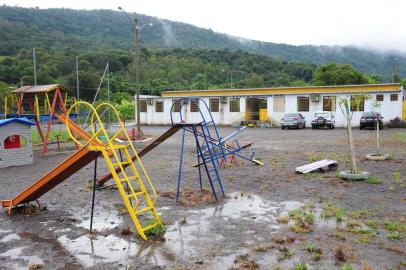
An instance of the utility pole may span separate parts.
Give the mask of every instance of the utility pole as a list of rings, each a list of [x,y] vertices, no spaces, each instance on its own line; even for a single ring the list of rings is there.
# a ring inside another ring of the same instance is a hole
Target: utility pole
[[[138,24],[138,19],[134,19],[135,27],[135,57],[136,87],[136,111],[137,131],[137,138],[141,138],[142,134],[140,122],[140,93],[139,72],[139,32],[140,28]]]
[[[78,102],[80,98],[79,85],[79,67],[78,56],[76,56],[76,72],[77,88],[77,100]]]
[[[36,63],[36,57],[35,46],[33,49],[33,63],[34,79],[34,84],[36,87],[37,83],[37,78]]]
[[[398,59],[394,59],[394,62],[392,64],[392,82],[395,83],[396,83],[398,78],[397,77],[397,62],[400,60]]]

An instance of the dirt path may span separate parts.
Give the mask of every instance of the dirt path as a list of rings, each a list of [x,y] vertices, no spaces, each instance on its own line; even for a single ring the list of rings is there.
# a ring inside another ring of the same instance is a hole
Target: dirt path
[[[158,191],[165,196],[158,199],[158,208],[166,224],[165,242],[162,238],[143,242],[136,234],[127,213],[123,209],[118,191],[108,189],[97,192],[95,218],[96,239],[87,237],[90,212],[91,193],[87,182],[93,178],[93,163],[86,167],[41,198],[40,202],[43,209],[27,208],[8,217],[4,210],[0,214],[0,269],[23,269],[39,267],[46,269],[261,269],[296,269],[303,263],[309,269],[406,269],[406,151],[405,130],[387,129],[382,131],[383,151],[391,155],[391,160],[379,163],[364,160],[363,155],[374,151],[374,130],[354,130],[361,169],[368,171],[375,177],[363,182],[348,182],[338,179],[336,171],[301,175],[294,173],[294,167],[324,158],[337,159],[340,170],[348,167],[345,129],[327,130],[288,130],[255,128],[244,131],[238,138],[242,143],[255,142],[245,153],[253,152],[266,163],[262,168],[241,160],[221,171],[227,197],[218,203],[209,200],[177,206],[171,195],[176,185],[180,145],[180,133],[176,134],[142,159]],[[57,154],[42,160],[36,159],[34,165],[0,169],[0,199],[9,199],[65,158],[69,154]],[[186,139],[183,190],[198,191],[197,170],[191,166],[196,161],[193,137]],[[145,127],[146,131],[156,137],[169,127]],[[98,161],[98,174],[102,175],[107,172],[103,159]],[[234,130],[230,128],[220,128],[221,135],[225,136]]]

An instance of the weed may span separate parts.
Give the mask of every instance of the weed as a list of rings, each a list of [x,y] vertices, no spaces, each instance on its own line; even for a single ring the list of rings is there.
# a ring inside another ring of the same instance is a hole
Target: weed
[[[335,252],[335,260],[338,262],[344,262],[346,261],[346,257],[343,249],[343,246],[339,245],[341,246],[337,246]]]
[[[336,212],[335,215],[336,221],[339,222],[343,221],[344,216],[345,214],[343,210],[340,210]]]
[[[403,235],[402,235],[397,231],[396,231],[386,234],[386,238],[387,238],[391,240],[401,240],[403,239]]]
[[[342,270],[353,270],[353,267],[349,264],[345,264],[339,269]]]
[[[278,223],[287,224],[289,221],[289,216],[278,216],[276,219]]]
[[[304,245],[305,250],[311,253],[312,255],[312,259],[316,261],[320,260],[320,259],[322,252],[320,248],[315,248],[311,242],[306,242]]]
[[[305,221],[311,224],[313,224],[313,223],[315,219],[315,215],[311,213],[305,213],[304,215]]]
[[[302,210],[298,209],[293,209],[295,210],[290,210],[288,213],[288,215],[292,218],[296,219],[300,219],[303,213],[302,214]]]
[[[394,178],[394,182],[398,184],[400,184],[402,182],[401,177],[401,173],[398,171],[393,172],[392,174]]]
[[[284,260],[284,259],[288,258],[288,259],[293,257],[294,253],[289,250],[287,249],[289,248],[284,247],[280,247],[279,250],[280,254],[277,258],[278,261]]]
[[[365,223],[364,224],[370,228],[374,229],[378,229],[378,226],[376,221],[374,220],[367,220],[363,222]]]
[[[369,184],[383,184],[384,181],[381,179],[377,177],[371,176],[367,178],[366,181]]]
[[[313,227],[304,221],[305,220],[300,219],[298,220],[296,220],[295,223],[290,226],[291,231],[295,232],[296,233],[308,233],[312,231],[313,231]]]
[[[359,243],[368,244],[370,240],[370,237],[368,235],[364,235],[362,236],[361,236],[355,239],[354,242]]]
[[[401,222],[397,221],[384,220],[384,228],[389,231],[395,231],[402,232],[406,232],[406,223]]]
[[[339,206],[331,204],[328,204],[323,206],[323,212],[321,213],[321,217],[326,218],[324,219],[335,217],[339,219],[342,218],[345,214],[344,210]],[[338,220],[336,221],[340,221],[342,220]]]
[[[165,231],[165,226],[162,224],[158,224],[158,225],[146,231],[145,234],[148,236],[155,237],[153,236],[163,235]],[[157,222],[153,219],[146,219],[144,227],[146,227],[154,224]]]
[[[333,233],[330,235],[340,240],[345,241],[347,237],[346,237],[345,233],[344,233],[337,231]]]
[[[375,215],[375,211],[374,210],[370,210],[365,208],[361,208],[354,211],[350,211],[348,214],[350,217],[355,218],[359,218],[372,215],[371,216]]]
[[[301,263],[295,264],[295,270],[306,270],[308,269],[306,263],[302,262],[304,263]]]

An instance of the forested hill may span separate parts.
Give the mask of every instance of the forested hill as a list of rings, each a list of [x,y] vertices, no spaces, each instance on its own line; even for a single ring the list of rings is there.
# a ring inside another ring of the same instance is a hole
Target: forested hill
[[[0,56],[16,56],[22,48],[29,49],[33,47],[41,48],[50,53],[55,53],[67,49],[74,53],[114,50],[128,51],[132,48],[133,40],[132,29],[126,16],[121,12],[109,10],[94,10],[90,11],[63,9],[32,9],[2,6],[0,10]],[[222,49],[239,50],[279,57],[288,61],[298,61],[318,64],[332,62],[347,63],[364,72],[379,75],[383,81],[389,81],[391,77],[392,63],[395,58],[400,58],[398,72],[401,78],[406,75],[406,56],[389,54],[380,54],[365,50],[352,47],[306,46],[295,46],[248,40],[214,32],[212,30],[199,28],[188,24],[165,20],[143,15],[137,15],[141,24],[152,23],[152,27],[145,27],[142,31],[142,46],[159,49],[164,48]]]

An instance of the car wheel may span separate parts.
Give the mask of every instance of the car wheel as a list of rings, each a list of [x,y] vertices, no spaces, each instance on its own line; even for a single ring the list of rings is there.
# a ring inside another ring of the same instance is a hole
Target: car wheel
[[[307,128],[306,127],[305,123],[303,126],[303,129]]]
[[[362,126],[360,126],[359,129],[362,130]]]
[[[315,128],[315,126],[313,124],[312,127],[313,131]]]
[[[286,128],[283,126],[281,126],[281,129],[284,130]]]
[[[335,127],[336,126],[332,125],[332,129],[335,129]]]

